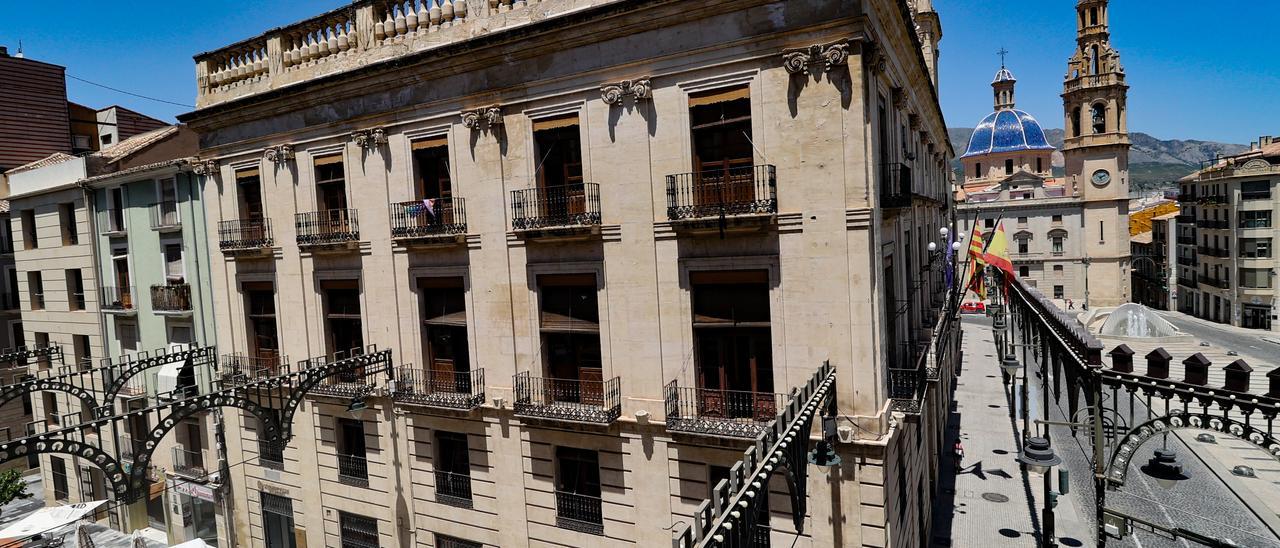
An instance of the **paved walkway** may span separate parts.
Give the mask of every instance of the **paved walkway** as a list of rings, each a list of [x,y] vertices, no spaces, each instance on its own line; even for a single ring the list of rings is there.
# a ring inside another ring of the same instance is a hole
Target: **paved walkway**
[[[1043,476],[1025,474],[1015,460],[1020,449],[1021,424],[1011,412],[1009,390],[1002,381],[989,321],[984,316],[966,315],[964,319],[963,361],[948,429],[947,447],[952,446],[958,434],[965,449],[961,472],[953,474],[954,466],[948,454],[944,457],[940,496],[934,508],[934,546],[977,547],[1033,547],[1040,533],[1040,518],[1043,505]],[[1061,496],[1056,512],[1056,534],[1062,547],[1091,545],[1090,527],[1080,520],[1074,495]]]
[[[35,496],[27,499],[17,500],[0,507],[0,530],[46,506],[41,476],[33,472],[24,477],[28,484],[28,492]],[[132,548],[133,544],[131,536],[95,523],[89,526],[90,537],[97,548]],[[48,536],[64,538],[63,548],[78,548],[78,542],[74,524],[50,531]],[[167,544],[144,540],[144,544],[149,548],[159,548]],[[4,545],[5,540],[0,538],[0,545]]]

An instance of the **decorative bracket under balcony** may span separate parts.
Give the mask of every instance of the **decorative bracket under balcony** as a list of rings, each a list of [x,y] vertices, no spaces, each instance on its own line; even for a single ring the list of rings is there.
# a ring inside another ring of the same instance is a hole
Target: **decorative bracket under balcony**
[[[636,101],[652,99],[652,89],[649,77],[645,77],[634,80],[624,80],[619,82],[602,85],[601,90],[602,99],[607,104],[617,106],[623,103],[624,97],[630,96]]]
[[[786,49],[782,52],[783,66],[787,72],[794,75],[806,73],[811,65],[821,63],[825,72],[830,72],[838,67],[847,65],[850,52],[850,40],[844,39],[825,44],[815,44],[807,47]]]
[[[265,148],[264,153],[264,158],[269,161],[278,166],[279,165],[294,160],[295,154],[292,145],[285,144]]]
[[[387,143],[387,136],[385,130],[381,128],[374,128],[370,129],[353,131],[351,137],[355,144],[362,149],[374,149]]]
[[[461,116],[464,127],[474,130],[480,129],[483,125],[490,128],[504,124],[500,105],[491,106],[462,111]]]

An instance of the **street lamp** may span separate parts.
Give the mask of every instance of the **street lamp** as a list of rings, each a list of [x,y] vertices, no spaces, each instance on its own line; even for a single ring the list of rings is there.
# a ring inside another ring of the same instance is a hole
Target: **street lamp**
[[[1017,459],[1019,463],[1023,464],[1029,472],[1037,474],[1045,474],[1051,468],[1062,463],[1061,458],[1055,454],[1048,439],[1039,436],[1028,438],[1023,450]]]
[[[364,396],[355,396],[350,402],[347,408],[347,412],[353,419],[360,420],[367,409],[367,405],[363,397]]]
[[[1160,487],[1167,490],[1173,488],[1178,482],[1190,478],[1183,471],[1182,465],[1177,462],[1176,452],[1163,448],[1155,450],[1155,455],[1141,469],[1144,473],[1153,478]]]
[[[1021,366],[1015,355],[1009,354],[1001,361],[1001,368],[1004,373],[1012,378],[1017,373]]]

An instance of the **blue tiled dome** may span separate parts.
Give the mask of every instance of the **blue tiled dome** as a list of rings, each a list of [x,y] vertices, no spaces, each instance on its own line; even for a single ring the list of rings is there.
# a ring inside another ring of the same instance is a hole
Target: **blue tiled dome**
[[[970,139],[967,149],[961,158],[984,154],[1028,150],[1052,150],[1039,123],[1028,113],[1014,109],[1003,109],[992,113],[983,119],[976,127]]]
[[[1010,70],[1002,66],[996,74],[993,80],[993,83],[1007,81],[1016,81]]]

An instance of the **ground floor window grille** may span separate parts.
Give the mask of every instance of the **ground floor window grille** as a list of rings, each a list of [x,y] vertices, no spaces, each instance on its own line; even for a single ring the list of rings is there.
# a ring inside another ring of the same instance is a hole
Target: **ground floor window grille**
[[[341,548],[379,548],[379,538],[377,528],[377,521],[373,518],[339,511],[339,517]]]
[[[435,536],[435,544],[436,548],[482,548],[483,544],[471,541],[436,533]]]
[[[295,548],[293,507],[292,500],[288,497],[262,492],[260,493],[264,527],[265,544],[267,548]]]

